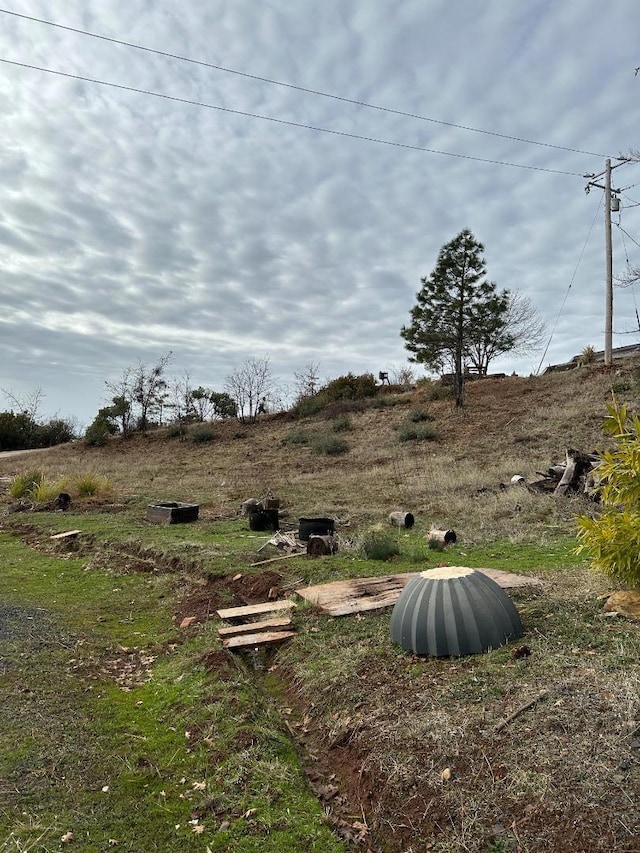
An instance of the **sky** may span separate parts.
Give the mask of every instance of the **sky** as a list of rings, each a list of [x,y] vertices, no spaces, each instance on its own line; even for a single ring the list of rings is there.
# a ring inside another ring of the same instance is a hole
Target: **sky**
[[[440,248],[467,227],[484,246],[488,279],[531,300],[547,327],[544,349],[534,354],[509,354],[492,363],[491,370],[528,375],[575,356],[588,345],[604,349],[605,279],[605,222],[602,189],[585,190],[588,174],[600,174],[612,157],[614,189],[622,190],[612,229],[615,276],[640,263],[640,164],[616,159],[640,148],[640,7],[633,0],[425,0],[210,0],[206,4],[161,0],[64,0],[13,0],[0,10],[0,387],[20,400],[42,391],[41,417],[72,417],[85,426],[108,400],[106,384],[139,363],[152,365],[171,351],[167,375],[223,391],[227,377],[251,358],[268,358],[275,386],[285,402],[295,394],[296,376],[314,364],[321,382],[344,374],[402,370],[410,356],[400,335],[422,282],[434,269]],[[635,287],[614,288],[613,346],[639,342]],[[10,407],[0,391],[0,409]]]

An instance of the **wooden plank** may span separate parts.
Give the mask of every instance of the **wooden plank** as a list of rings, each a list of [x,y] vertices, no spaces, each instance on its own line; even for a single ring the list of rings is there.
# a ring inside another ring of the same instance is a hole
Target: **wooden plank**
[[[238,625],[222,627],[218,629],[219,637],[228,637],[240,634],[253,633],[260,632],[268,629],[275,630],[284,630],[292,624],[291,618],[287,617],[269,619],[257,622],[251,622]]]
[[[250,564],[251,567],[255,567],[278,561],[289,559],[293,557],[300,556],[305,556],[304,552],[300,551],[298,552],[292,553],[267,559]]]
[[[82,532],[79,530],[71,530],[55,534],[50,536],[50,539],[57,540],[61,540],[67,538],[75,538]]]
[[[359,578],[312,586],[296,590],[298,594],[306,600],[318,606],[327,614],[333,616],[342,616],[394,606],[408,581],[420,573],[406,573],[371,578]],[[537,578],[487,568],[475,569],[484,573],[505,589],[528,586],[542,586],[543,582]]]
[[[232,637],[223,640],[223,647],[229,649],[238,649],[278,643],[282,642],[296,635],[294,631],[275,631],[273,632],[263,632]]]
[[[293,601],[286,599],[277,601],[224,609],[216,611],[218,616],[223,620],[243,617],[290,609],[296,606]]]

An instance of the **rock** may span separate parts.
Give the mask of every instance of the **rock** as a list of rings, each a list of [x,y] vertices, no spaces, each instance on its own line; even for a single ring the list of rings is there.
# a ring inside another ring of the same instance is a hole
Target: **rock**
[[[607,600],[604,606],[604,612],[616,612],[628,617],[636,619],[640,619],[640,590],[627,590],[613,593]]]

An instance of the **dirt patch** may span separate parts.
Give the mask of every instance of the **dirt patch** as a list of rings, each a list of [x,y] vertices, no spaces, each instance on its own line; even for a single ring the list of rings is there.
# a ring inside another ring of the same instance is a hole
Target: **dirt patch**
[[[396,672],[389,702],[392,716],[386,720],[374,695],[366,696],[348,716],[323,714],[292,687],[292,674],[277,669],[288,708],[280,710],[287,729],[298,750],[307,779],[339,836],[369,851],[441,850],[446,848],[478,852],[552,850],[556,853],[590,853],[609,850],[639,853],[629,833],[640,827],[633,794],[640,772],[640,722],[633,731],[616,716],[617,701],[605,690],[585,689],[582,675],[563,685],[550,686],[548,698],[515,719],[497,733],[494,721],[506,719],[514,701],[509,695],[498,701],[491,715],[471,714],[468,722],[457,721],[461,734],[446,730],[452,718],[448,708],[442,707],[435,726],[443,725],[443,733],[423,728],[426,712],[418,713],[415,685]],[[367,690],[379,695],[381,680],[372,677]]]
[[[177,609],[174,619],[179,626],[185,619],[191,619],[190,624],[204,623],[219,609],[261,603],[279,595],[279,586],[282,581],[282,576],[272,570],[259,573],[227,577],[208,578],[204,583],[196,585],[182,600]]]

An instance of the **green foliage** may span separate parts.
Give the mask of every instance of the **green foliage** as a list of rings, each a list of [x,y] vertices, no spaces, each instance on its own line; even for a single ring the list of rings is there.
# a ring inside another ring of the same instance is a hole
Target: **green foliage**
[[[344,454],[349,451],[349,446],[347,442],[332,435],[318,435],[312,439],[312,450],[318,455],[334,456]]]
[[[332,431],[338,433],[352,430],[352,424],[350,419],[346,413],[335,418],[331,426]]]
[[[410,416],[410,420],[414,423],[418,423],[433,420],[433,417],[423,408],[419,407],[411,411]]]
[[[92,423],[85,432],[84,439],[86,445],[96,447],[104,445],[108,439],[118,428],[103,414],[100,414],[105,410],[101,410]]]
[[[44,475],[42,471],[37,469],[25,472],[16,475],[9,488],[9,493],[13,498],[18,499],[31,495],[34,489],[38,487],[44,480]]]
[[[433,426],[429,425],[416,426],[409,424],[400,428],[398,434],[398,438],[400,442],[415,441],[430,441],[437,440],[439,437],[437,430]]]
[[[200,443],[208,442],[214,439],[215,433],[213,429],[209,425],[203,424],[197,424],[190,429],[188,433],[188,437],[191,442]]]
[[[0,417],[0,450],[19,450],[52,446],[70,441],[74,438],[74,428],[70,421],[56,417],[44,423],[38,423],[32,416],[25,412],[17,414],[13,412],[1,412]]]
[[[373,374],[368,373],[357,376],[350,372],[348,374],[338,377],[331,381],[320,390],[319,394],[328,402],[343,400],[349,400],[373,397],[377,395],[377,385]]]
[[[281,441],[282,445],[306,445],[310,443],[311,437],[308,431],[296,426],[295,428],[289,431],[286,436],[285,435]]]
[[[360,551],[363,558],[372,560],[385,561],[390,559],[400,554],[400,548],[397,539],[391,534],[387,532],[377,530],[373,530],[366,533],[362,538],[360,545]]]
[[[295,404],[292,410],[295,415],[301,418],[314,416],[323,410],[326,404],[322,397],[318,395],[301,397]]]
[[[620,580],[633,586],[640,586],[640,419],[636,414],[630,415],[625,404],[618,405],[615,400],[607,406],[608,414],[602,429],[614,439],[614,448],[600,453],[601,461],[595,473],[604,510],[597,517],[581,516],[578,520],[578,553],[586,552],[595,567]]]
[[[166,432],[167,436],[171,438],[182,438],[186,435],[186,431],[184,423],[180,422],[176,422],[169,425]]]
[[[430,275],[421,279],[422,287],[417,296],[417,302],[411,312],[411,323],[400,330],[407,349],[413,354],[413,361],[424,364],[430,369],[440,372],[449,364],[453,367],[456,404],[463,405],[465,359],[479,359],[479,370],[484,373],[490,358],[514,348],[515,341],[507,326],[505,317],[509,303],[508,291],[498,292],[495,284],[485,279],[486,265],[483,256],[484,247],[467,228],[440,249],[436,266]]]
[[[210,400],[212,404],[215,417],[222,419],[237,417],[237,405],[230,395],[225,392],[218,392],[212,391],[210,395]]]
[[[12,412],[2,412],[0,415],[0,449],[5,450],[20,450],[35,446],[35,439],[38,427],[35,421],[28,414],[24,413],[15,414]]]
[[[612,383],[611,387],[612,393],[617,394],[622,394],[627,392],[631,390],[632,386],[631,382],[624,380],[619,380]]]

